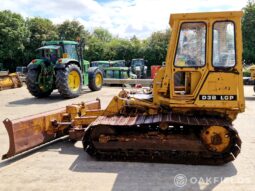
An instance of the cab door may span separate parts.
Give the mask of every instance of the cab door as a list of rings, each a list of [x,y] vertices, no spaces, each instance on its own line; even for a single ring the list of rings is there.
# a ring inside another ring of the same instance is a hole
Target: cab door
[[[208,35],[207,22],[201,21],[195,22],[184,22],[180,23],[179,29],[179,33],[178,38],[172,70],[172,75],[171,79],[175,82],[170,84],[171,94],[171,99],[182,100],[194,100],[201,84],[202,79],[206,76],[207,72],[207,66],[206,68],[207,58],[207,49]]]

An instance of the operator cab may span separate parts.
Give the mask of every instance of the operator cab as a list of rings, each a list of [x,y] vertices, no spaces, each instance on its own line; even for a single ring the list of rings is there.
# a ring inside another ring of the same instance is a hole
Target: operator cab
[[[77,60],[79,60],[78,51],[78,45],[76,44],[63,44],[63,49],[64,51],[63,58],[69,58]]]
[[[71,59],[78,60],[79,57],[78,52],[78,43],[69,41],[50,41],[42,43],[44,46],[37,49],[36,52],[36,57],[39,59],[46,59],[46,60],[54,63],[55,64],[59,58],[67,58]]]
[[[236,61],[235,44],[235,27],[233,22],[229,21],[215,21],[212,26],[212,29],[210,28],[208,27],[208,23],[201,21],[194,22],[185,22],[181,23],[180,27],[180,31],[178,37],[178,42],[175,55],[174,64],[175,71],[174,74],[174,95],[193,95],[197,87],[201,78],[205,75],[207,69],[212,67],[213,70],[221,70],[223,71],[231,69],[235,66]],[[208,48],[208,34],[211,34],[208,30],[212,30],[212,46],[212,59],[208,58],[210,54],[206,54]],[[212,62],[208,62],[209,59]]]
[[[44,59],[48,61],[53,62],[55,64],[58,59],[62,57],[62,50],[61,46],[51,45],[49,46],[44,46],[40,48],[39,47],[36,51],[36,58],[40,59]]]
[[[223,108],[227,110],[234,107],[237,111],[244,111],[242,68],[242,42],[241,19],[243,13],[240,11],[233,11],[231,12],[192,13],[180,14],[172,14],[170,18],[170,23],[172,30],[166,60],[166,65],[158,71],[153,84],[153,91],[154,93],[153,102],[160,105],[167,104],[172,108],[189,108],[193,107],[200,108]]]

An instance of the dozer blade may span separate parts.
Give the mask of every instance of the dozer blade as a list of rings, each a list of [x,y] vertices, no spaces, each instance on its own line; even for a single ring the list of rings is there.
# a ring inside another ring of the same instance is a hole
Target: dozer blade
[[[65,112],[65,108],[54,110],[54,111],[42,113],[37,115],[31,116],[25,118],[14,120],[5,119],[3,122],[8,133],[9,137],[9,149],[6,154],[2,156],[2,159],[6,159],[11,157],[22,152],[29,150],[44,143],[48,142],[64,134],[57,132],[52,131],[52,120],[62,121],[62,117]]]
[[[82,137],[84,132],[84,128],[96,119],[101,113],[101,104],[99,99],[96,100],[79,104],[75,104],[69,105],[64,108],[59,109],[27,117],[20,119],[13,120],[5,119],[3,122],[8,133],[9,137],[9,150],[6,154],[2,156],[2,159],[6,159],[28,150],[29,150],[40,145],[69,134],[69,138],[74,140],[78,140]],[[82,125],[80,124],[82,121]]]

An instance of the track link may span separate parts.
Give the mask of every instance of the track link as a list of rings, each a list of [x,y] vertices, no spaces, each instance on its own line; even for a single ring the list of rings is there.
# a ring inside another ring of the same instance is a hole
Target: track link
[[[94,156],[99,160],[122,161],[154,162],[187,164],[200,165],[221,165],[234,160],[240,152],[241,146],[241,141],[236,130],[232,126],[229,122],[221,118],[215,117],[202,117],[186,116],[178,114],[169,113],[150,116],[143,116],[129,117],[117,116],[109,117],[101,116],[87,128],[83,141],[84,148],[89,154]],[[220,125],[224,127],[228,130],[231,141],[231,143],[227,149],[221,153],[217,153],[209,150],[202,142],[200,136],[201,131],[205,128],[213,125]],[[170,124],[168,129],[163,131],[158,126],[163,122]]]

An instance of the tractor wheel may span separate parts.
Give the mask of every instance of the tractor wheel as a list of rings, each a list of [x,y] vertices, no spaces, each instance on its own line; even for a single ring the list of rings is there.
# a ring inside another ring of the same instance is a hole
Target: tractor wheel
[[[73,64],[69,64],[65,69],[56,71],[56,86],[60,94],[65,98],[72,98],[77,97],[80,95],[82,88],[82,76],[80,68],[77,65]]]
[[[39,75],[39,71],[37,70],[32,69],[30,70],[29,70],[27,74],[26,81],[27,88],[32,95],[38,98],[48,97],[51,93],[52,93],[53,89],[51,89],[47,91],[43,91],[43,88],[38,85],[40,84],[36,83]]]
[[[101,89],[103,85],[103,74],[101,70],[100,69],[91,67],[91,69],[90,67],[88,71],[89,79],[89,85],[88,83],[89,88],[93,91],[97,91]]]

